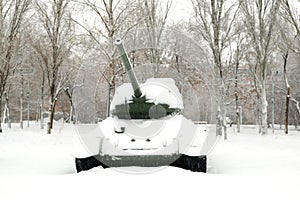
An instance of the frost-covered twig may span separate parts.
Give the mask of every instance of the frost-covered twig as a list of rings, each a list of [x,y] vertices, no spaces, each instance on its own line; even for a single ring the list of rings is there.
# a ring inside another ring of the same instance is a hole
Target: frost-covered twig
[[[225,105],[228,106],[232,104],[232,103],[236,101],[236,99],[232,99],[231,101],[227,102],[225,102]]]
[[[300,106],[299,103],[300,105],[299,101],[298,101],[294,98],[291,96],[290,100],[294,102],[297,110],[300,115]]]

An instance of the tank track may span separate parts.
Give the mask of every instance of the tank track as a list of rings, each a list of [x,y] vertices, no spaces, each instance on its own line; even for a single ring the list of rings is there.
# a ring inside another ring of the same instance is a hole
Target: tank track
[[[131,156],[118,156],[100,155],[96,155],[84,158],[76,158],[75,160],[76,168],[77,172],[90,170],[95,167],[102,166],[103,168],[116,167],[136,166],[145,167],[171,166],[189,170],[195,172],[201,172],[206,173],[207,165],[207,159],[206,155],[198,156],[190,156],[182,154],[175,154],[173,155],[153,155]]]

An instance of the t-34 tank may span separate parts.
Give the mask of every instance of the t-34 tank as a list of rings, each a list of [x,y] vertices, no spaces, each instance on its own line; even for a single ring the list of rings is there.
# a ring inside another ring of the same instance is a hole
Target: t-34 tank
[[[111,103],[111,116],[99,123],[98,131],[90,141],[94,141],[96,147],[89,151],[90,156],[76,156],[76,167],[77,171],[88,170],[96,166],[109,167],[126,167],[131,166],[146,167],[173,166],[199,172],[206,172],[206,155],[202,155],[202,150],[207,136],[205,131],[183,116],[183,102],[182,97],[172,78],[154,78],[148,79],[144,84],[139,84],[121,40],[117,39],[115,43],[121,57],[123,64],[130,79],[130,83],[125,83],[117,88]]]

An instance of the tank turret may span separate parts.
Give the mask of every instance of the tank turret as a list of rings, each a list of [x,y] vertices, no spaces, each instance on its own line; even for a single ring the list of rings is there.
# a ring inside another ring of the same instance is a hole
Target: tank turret
[[[154,92],[148,87],[143,87],[148,91],[143,91],[137,79],[126,51],[122,43],[121,39],[116,39],[115,44],[118,50],[123,64],[126,71],[130,79],[131,89],[123,87],[123,89],[128,90],[124,92],[129,93],[133,90],[131,96],[125,95],[119,95],[118,97],[114,97],[113,101],[118,101],[123,103],[116,104],[110,113],[114,116],[116,116],[120,119],[158,119],[169,115],[173,115],[181,112],[182,108],[174,106],[170,106],[169,102],[160,102],[159,99],[155,99],[151,98],[149,93]],[[172,95],[170,91],[165,95]],[[118,87],[116,92],[118,94]],[[158,84],[155,85],[158,86]]]

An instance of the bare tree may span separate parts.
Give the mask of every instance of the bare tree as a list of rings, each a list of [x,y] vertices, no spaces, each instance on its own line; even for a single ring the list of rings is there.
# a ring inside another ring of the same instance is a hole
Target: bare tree
[[[48,50],[44,52],[40,51],[36,52],[40,54],[41,59],[44,59],[46,79],[48,83],[50,99],[49,100],[49,120],[47,128],[47,132],[50,134],[53,127],[53,122],[55,109],[58,98],[64,87],[68,79],[68,70],[62,70],[62,67],[69,55],[71,46],[72,46],[71,40],[72,36],[72,26],[70,18],[70,12],[68,9],[68,7],[70,0],[49,0],[45,2],[35,1],[36,8],[38,16],[43,28],[46,33],[46,40],[45,45],[49,44],[51,45],[44,47]]]
[[[290,25],[291,27],[287,26],[285,29],[281,29],[281,34],[282,38],[280,48],[282,52],[283,50],[283,71],[285,82],[286,89],[285,96],[286,94],[285,116],[285,133],[288,134],[289,116],[289,103],[290,101],[294,102],[294,104],[299,115],[300,115],[299,101],[298,101],[293,97],[292,92],[292,88],[289,82],[287,67],[288,63],[289,53],[290,51],[297,52],[299,47],[300,25],[299,19],[299,15],[290,2],[290,0],[283,0],[282,2],[281,17],[285,20],[282,22],[287,22],[287,25]]]
[[[235,33],[236,33],[230,40],[230,53],[229,62],[230,62],[229,66],[232,66],[234,86],[234,90],[235,110],[235,119],[237,126],[237,132],[240,132],[240,128],[242,115],[241,110],[240,104],[241,106],[240,98],[242,99],[246,95],[245,92],[241,91],[241,89],[239,85],[243,86],[240,82],[243,80],[239,80],[239,73],[244,61],[246,48],[247,44],[247,40],[244,32],[242,23],[240,21],[235,23]],[[231,83],[231,81],[228,82]]]
[[[0,118],[2,115],[2,100],[3,96],[6,86],[8,78],[12,70],[12,66],[14,61],[16,47],[17,43],[16,43],[22,21],[31,1],[29,0],[0,0]],[[2,132],[1,122],[0,124],[0,132]]]
[[[154,64],[154,73],[154,77],[158,77],[159,73],[159,62],[161,57],[161,53],[157,47],[158,47],[161,40],[162,34],[164,30],[166,27],[167,21],[169,17],[173,1],[174,0],[167,0],[164,6],[161,1],[155,0],[142,0],[144,1],[139,1],[139,6],[142,22],[140,25],[147,30],[147,35],[146,39],[150,41],[149,42],[152,48],[150,50],[150,56],[149,58],[150,62]]]
[[[118,69],[115,59],[115,53],[114,40],[121,32],[125,33],[132,29],[139,23],[139,19],[135,17],[136,1],[108,0],[94,1],[96,0],[78,0],[77,2],[81,5],[83,5],[88,8],[91,10],[96,21],[94,26],[90,28],[88,24],[85,24],[78,20],[73,19],[78,25],[84,29],[97,45],[102,58],[106,65],[101,75],[106,81],[108,85],[108,89],[106,115],[109,116],[110,102],[114,93],[115,88],[116,84],[116,78],[122,70]]]
[[[204,40],[206,41],[211,52],[212,58],[214,65],[215,84],[217,115],[216,113],[217,129],[217,134],[222,136],[222,126],[224,129],[224,138],[227,139],[226,120],[225,96],[224,77],[224,62],[223,57],[224,49],[227,47],[229,39],[233,34],[233,26],[234,20],[238,12],[238,6],[231,1],[223,0],[192,0],[194,10],[195,18],[195,27],[194,25],[195,32],[199,33]]]
[[[240,0],[240,4],[243,12],[246,29],[248,35],[251,39],[252,49],[251,58],[249,58],[249,63],[251,67],[252,73],[255,79],[257,88],[259,104],[259,122],[261,128],[262,134],[268,134],[267,111],[268,104],[266,94],[266,88],[267,72],[270,67],[269,63],[274,49],[273,50],[272,42],[276,40],[275,33],[275,28],[277,16],[280,4],[279,0],[270,1],[262,0],[244,1]]]
[[[45,70],[48,65],[48,58],[47,49],[43,47],[46,46],[44,42],[41,38],[35,36],[33,39],[33,33],[32,35],[28,35],[29,43],[29,44],[32,48],[31,49],[30,59],[32,63],[30,64],[37,70],[40,75],[40,80],[37,81],[40,83],[40,101],[39,110],[40,128],[44,130],[44,113],[43,115],[45,102],[44,103],[45,97],[45,88],[46,76],[46,72]],[[37,42],[34,38],[39,38]]]

